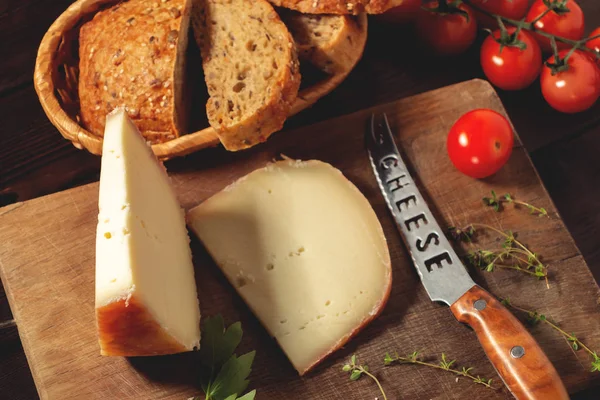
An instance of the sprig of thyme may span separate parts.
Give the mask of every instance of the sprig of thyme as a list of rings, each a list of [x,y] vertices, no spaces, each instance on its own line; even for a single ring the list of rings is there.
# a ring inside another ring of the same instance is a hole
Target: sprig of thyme
[[[546,324],[561,334],[565,339],[571,348],[575,351],[583,349],[592,357],[591,368],[591,372],[600,372],[600,357],[597,352],[592,350],[587,346],[573,333],[569,333],[561,328],[560,328],[558,324],[545,315],[533,310],[529,310],[512,304],[509,298],[502,299],[502,304],[513,309],[521,312],[527,314],[527,320],[531,325],[535,325],[541,322]]]
[[[471,225],[467,225],[467,226],[463,228],[452,226],[448,227],[448,232],[452,239],[458,242],[473,243],[473,239],[475,234],[475,229]]]
[[[515,199],[510,193],[507,193],[502,196],[498,197],[495,191],[491,189],[491,197],[483,197],[482,200],[485,205],[493,208],[497,212],[501,212],[503,203],[507,203],[525,207],[530,211],[530,214],[535,215],[539,217],[550,217],[546,209],[542,207],[537,207],[532,205],[532,204]]]
[[[540,259],[539,255],[531,250],[516,238],[517,234],[511,231],[504,232],[490,225],[478,223],[472,223],[463,228],[451,227],[448,228],[450,236],[456,240],[466,242],[473,243],[476,232],[481,229],[490,230],[498,234],[504,239],[501,249],[493,250],[477,249],[468,253],[466,259],[470,264],[487,272],[492,272],[497,268],[515,270],[540,279],[545,279],[547,287],[549,288],[548,277],[548,268]]]
[[[345,364],[341,369],[345,372],[350,372],[350,381],[355,381],[359,379],[364,375],[368,376],[371,379],[376,383],[382,395],[384,400],[388,400],[387,399],[385,392],[380,382],[376,376],[369,372],[368,366],[359,364],[357,358],[356,354],[353,354],[350,359],[349,363]]]
[[[425,366],[445,371],[470,379],[474,383],[479,384],[491,389],[497,389],[492,386],[492,379],[487,379],[478,375],[476,376],[470,374],[474,367],[463,367],[459,370],[451,367],[456,364],[456,360],[447,360],[445,353],[442,353],[441,358],[438,364],[425,361],[421,358],[419,353],[416,351],[404,357],[400,356],[395,352],[393,356],[388,353],[387,352],[384,358],[384,364],[387,366],[391,365],[395,363],[402,364],[412,364]]]

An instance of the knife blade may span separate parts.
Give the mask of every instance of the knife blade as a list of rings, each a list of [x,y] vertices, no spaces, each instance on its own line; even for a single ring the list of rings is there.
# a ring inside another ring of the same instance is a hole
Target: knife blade
[[[419,276],[431,300],[447,304],[459,322],[465,323],[473,328],[486,354],[507,387],[516,399],[546,400],[569,399],[566,390],[557,372],[535,340],[515,317],[496,299],[473,281],[464,265],[447,239],[420,192],[398,150],[386,115],[372,115],[365,137],[370,162],[378,184]]]

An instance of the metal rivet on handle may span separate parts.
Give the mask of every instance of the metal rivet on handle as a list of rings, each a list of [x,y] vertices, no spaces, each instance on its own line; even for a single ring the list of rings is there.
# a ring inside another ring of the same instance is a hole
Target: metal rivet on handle
[[[511,356],[514,358],[520,358],[524,356],[525,352],[524,348],[521,346],[514,346],[510,351]]]
[[[486,301],[482,299],[479,299],[474,302],[474,306],[476,310],[481,311],[485,309],[487,305]]]

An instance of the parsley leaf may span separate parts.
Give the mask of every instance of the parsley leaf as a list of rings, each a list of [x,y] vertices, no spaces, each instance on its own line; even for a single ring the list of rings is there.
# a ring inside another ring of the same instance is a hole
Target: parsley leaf
[[[235,395],[230,396],[225,400],[254,400],[256,394],[256,390],[252,390],[254,391],[249,392],[245,395],[236,399]]]
[[[207,399],[221,400],[225,400],[233,394],[237,395],[242,393],[247,387],[249,382],[247,378],[251,371],[251,367],[255,354],[255,350],[239,357],[234,354],[223,366],[207,391]]]
[[[225,330],[224,321],[221,315],[205,318],[202,331],[202,345],[200,349],[200,358],[202,366],[216,370],[223,366],[224,363],[232,356],[235,349],[240,343],[242,338],[243,333],[240,322],[236,322]]]
[[[221,315],[204,319],[202,334],[202,343],[200,351],[201,375],[201,385],[207,400],[253,400],[257,391],[250,392],[238,398],[246,389],[249,383],[247,378],[251,371],[251,367],[256,353],[252,351],[239,357],[233,353],[241,341],[243,333],[240,322],[236,322],[226,329]]]

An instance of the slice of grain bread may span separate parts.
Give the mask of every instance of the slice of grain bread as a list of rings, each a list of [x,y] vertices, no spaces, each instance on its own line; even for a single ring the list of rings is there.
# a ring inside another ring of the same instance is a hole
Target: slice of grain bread
[[[359,14],[364,13],[375,14],[379,14],[402,4],[404,0],[268,0],[274,5],[291,9],[304,13],[319,14]]]
[[[146,140],[152,143],[162,143],[177,137],[186,131],[187,117],[184,95],[184,62],[189,30],[189,19],[191,12],[191,0],[173,0],[161,1],[129,0],[98,12],[91,21],[84,24],[80,31],[80,65],[79,90],[81,123],[91,132],[99,136],[103,136],[106,115],[117,107],[124,107]]]
[[[346,15],[320,14],[305,14],[282,8],[277,11],[290,31],[296,43],[300,60],[307,60],[321,70],[330,74],[347,71],[356,60],[357,45],[359,37],[363,33],[360,25],[354,16]]]
[[[206,106],[209,122],[216,131],[222,144],[230,151],[245,149],[264,141],[274,132],[280,130],[298,93],[300,78],[296,47],[288,30],[267,0],[193,0],[192,23],[196,40],[201,50],[205,77],[210,97]]]

